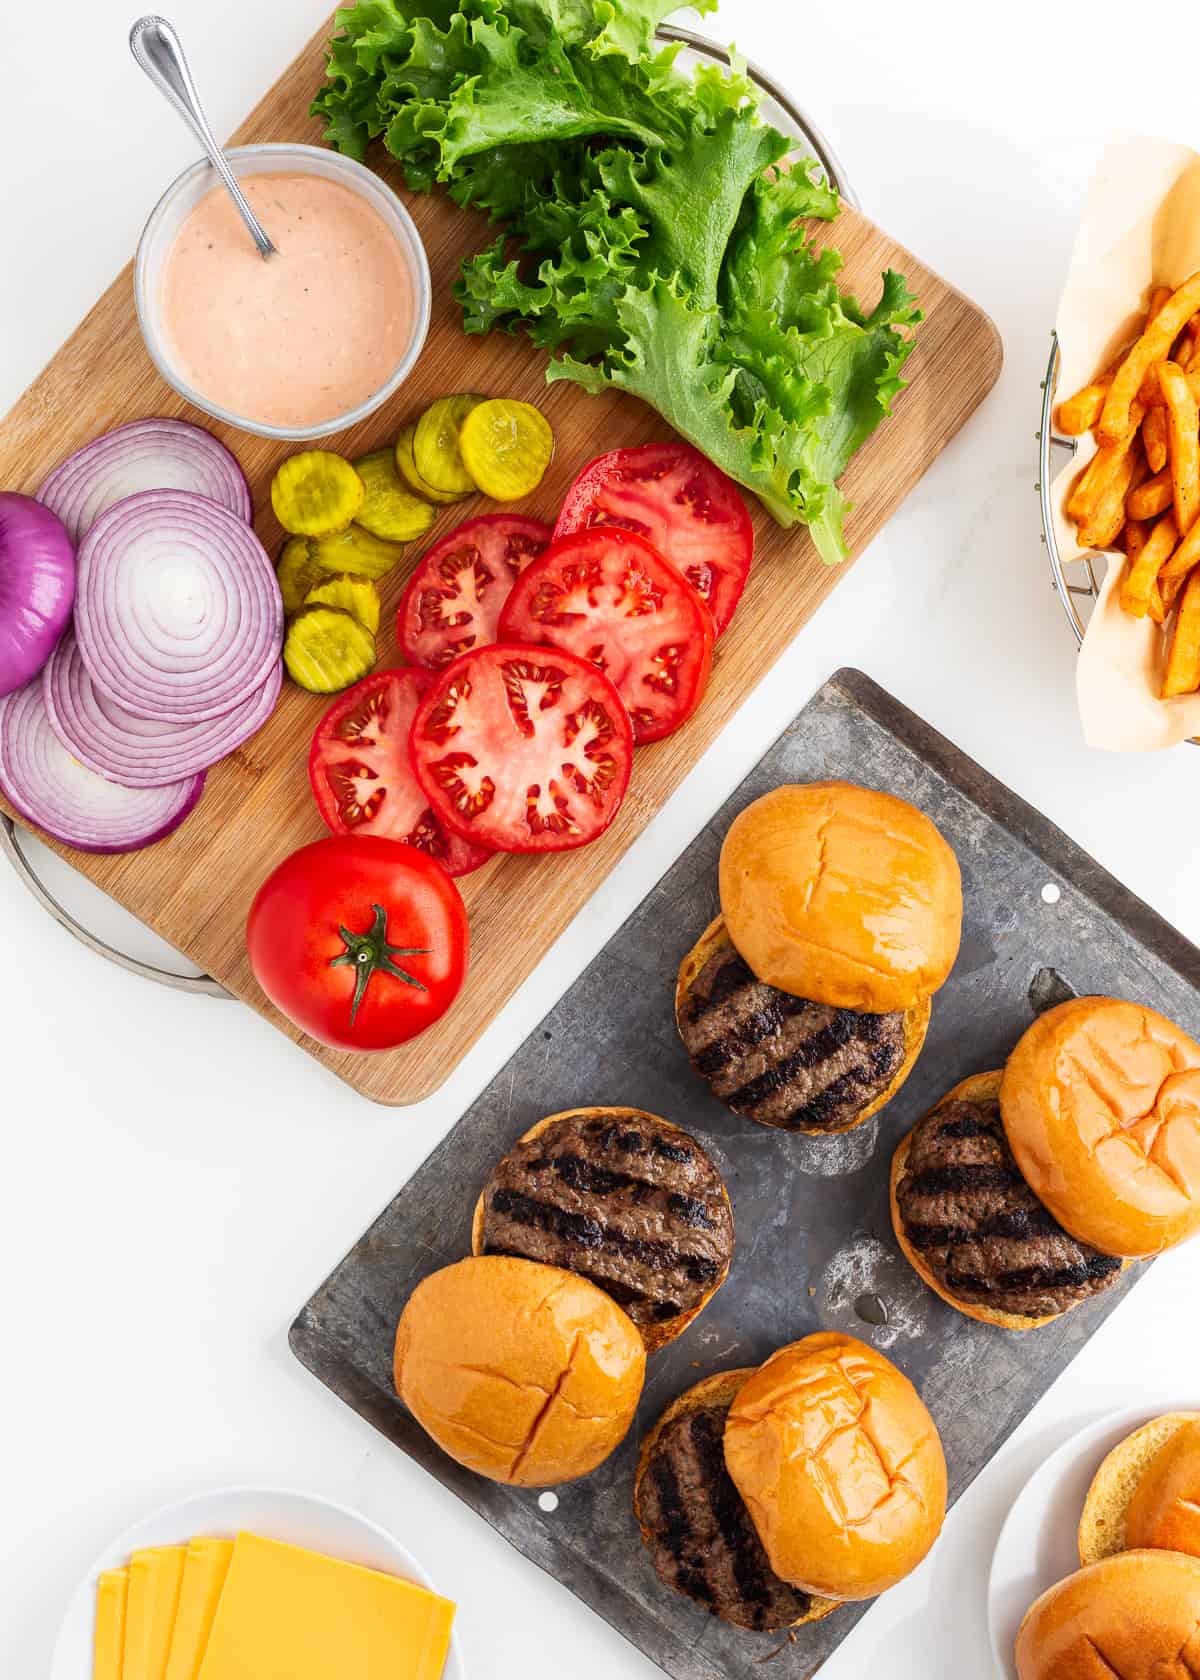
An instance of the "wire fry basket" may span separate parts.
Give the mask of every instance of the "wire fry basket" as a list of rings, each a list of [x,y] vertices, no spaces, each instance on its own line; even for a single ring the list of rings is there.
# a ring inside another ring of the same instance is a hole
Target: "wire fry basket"
[[[1036,487],[1040,501],[1043,541],[1047,549],[1052,580],[1077,641],[1081,645],[1100,591],[1093,553],[1085,553],[1077,560],[1064,563],[1059,549],[1052,514],[1051,493],[1053,480],[1061,469],[1077,452],[1078,440],[1057,432],[1052,421],[1061,359],[1057,334],[1052,332],[1050,357],[1042,387],[1041,420],[1037,435],[1039,475]],[[1200,738],[1192,738],[1187,744],[1200,745]],[[1072,575],[1068,576],[1067,566],[1072,567]]]

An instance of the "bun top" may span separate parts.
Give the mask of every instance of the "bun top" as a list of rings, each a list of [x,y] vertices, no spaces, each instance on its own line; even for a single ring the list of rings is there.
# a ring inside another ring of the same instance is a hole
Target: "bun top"
[[[397,1391],[418,1422],[454,1460],[490,1479],[512,1485],[545,1487],[586,1474],[607,1458],[628,1431],[641,1393],[645,1366],[645,1346],[634,1324],[609,1296],[578,1275],[522,1259],[498,1256],[467,1259],[428,1276],[411,1295],[399,1322],[393,1370]]]
[[[842,782],[783,786],[755,801],[734,820],[725,839],[720,860],[720,893],[723,915],[734,946],[761,982],[815,1002],[872,1013],[902,1011],[929,997],[946,980],[958,952],[962,917],[961,877],[955,855],[930,819],[902,799]]]
[[[930,1549],[944,1521],[947,1486],[945,1458],[935,1424],[909,1380],[879,1352],[852,1337],[822,1332],[779,1350],[740,1389],[729,1411],[724,1439],[727,1468],[749,1510],[776,1575],[810,1593],[841,1600],[863,1600],[886,1590],[912,1571]]]
[[[1150,1463],[1134,1491],[1127,1509],[1125,1537],[1128,1548],[1152,1548],[1187,1553],[1200,1559],[1200,1418],[1182,1422]]]
[[[1165,1551],[1140,1550],[1121,1553],[1088,1566],[1051,1588],[1030,1608],[1015,1643],[1018,1680],[1163,1680],[1200,1674],[1200,1560]]]
[[[1071,1235],[1109,1255],[1131,1257],[1153,1256],[1200,1231],[1200,1046],[1153,1009],[1105,998],[1074,999],[1044,1013],[1022,1037],[1006,1067],[999,1098],[1007,1136],[1020,1170],[1037,1196]]]

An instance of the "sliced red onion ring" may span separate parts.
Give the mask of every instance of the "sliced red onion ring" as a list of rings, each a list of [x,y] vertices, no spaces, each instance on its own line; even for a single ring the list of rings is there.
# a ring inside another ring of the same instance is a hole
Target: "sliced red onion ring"
[[[52,731],[44,704],[42,681],[36,680],[0,701],[0,788],[18,813],[54,838],[85,852],[120,853],[146,847],[173,831],[192,810],[203,791],[205,776],[198,775],[164,788],[132,790],[100,778],[73,758]]]
[[[241,705],[215,719],[187,726],[138,717],[100,693],[88,673],[73,635],[64,635],[42,674],[45,704],[51,728],[68,751],[91,771],[128,788],[161,787],[211,767],[249,739],[273,713],[281,689],[283,665],[277,661],[264,685]]]
[[[149,490],[127,498],[100,516],[79,547],[75,628],[83,662],[99,691],[139,717],[192,725],[230,713],[263,687],[282,653],[283,605],[273,566],[252,528],[204,496],[177,490]]]
[[[208,431],[182,420],[158,417],[127,423],[85,445],[53,470],[38,489],[36,498],[58,515],[76,546],[104,511],[126,497],[150,489],[177,489],[205,495],[248,525],[254,517],[249,487],[235,456]]]

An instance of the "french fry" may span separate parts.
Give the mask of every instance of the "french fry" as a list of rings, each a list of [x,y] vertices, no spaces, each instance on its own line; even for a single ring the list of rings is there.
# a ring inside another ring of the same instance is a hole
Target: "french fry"
[[[1172,609],[1179,594],[1191,574],[1189,570],[1168,575],[1166,567],[1160,572],[1157,584],[1163,603],[1165,617]]]
[[[1157,364],[1152,364],[1139,390],[1137,400],[1147,410],[1166,406],[1156,372]],[[1200,371],[1192,371],[1187,374],[1188,382],[1194,394],[1200,402]],[[1200,370],[1200,363],[1195,363],[1195,367]]]
[[[1195,354],[1195,340],[1191,332],[1185,332],[1176,343],[1170,358],[1181,370],[1186,372],[1191,365]]]
[[[1149,537],[1149,527],[1145,522],[1129,519],[1126,523],[1119,537],[1119,542],[1131,563],[1136,560]]]
[[[1151,293],[1147,319],[1149,321],[1153,320],[1169,300],[1172,294],[1170,286],[1155,286]]]
[[[1168,611],[1159,581],[1155,580],[1151,588],[1150,598],[1148,606],[1148,615],[1155,624],[1161,626],[1165,623]]]
[[[1200,522],[1198,522],[1184,540],[1180,542],[1160,570],[1159,581],[1168,605],[1173,603],[1193,569],[1200,563]]]
[[[1162,698],[1166,699],[1195,692],[1200,688],[1200,572],[1193,570],[1183,591],[1168,653],[1166,670],[1162,688]]]
[[[1129,450],[1105,486],[1086,519],[1078,526],[1077,537],[1081,547],[1100,550],[1112,547],[1125,519],[1126,497],[1140,469],[1144,472],[1144,457],[1140,450]]]
[[[1147,411],[1142,428],[1142,438],[1148,462],[1153,473],[1158,474],[1168,463],[1168,429],[1165,407],[1154,407]]]
[[[1137,440],[1144,413],[1140,404],[1134,402],[1129,411],[1131,423],[1128,430],[1117,443],[1101,445],[1081,475],[1067,502],[1067,514],[1079,523],[1088,521],[1111,480],[1118,473]]]
[[[1169,457],[1176,522],[1181,536],[1186,536],[1192,527],[1200,510],[1200,409],[1183,373],[1174,362],[1166,361],[1158,365],[1158,376],[1167,405]]]
[[[1148,614],[1153,589],[1162,569],[1178,543],[1178,533],[1173,516],[1168,514],[1156,524],[1136,557],[1129,566],[1121,587],[1120,606],[1129,616],[1144,617]]]
[[[1107,378],[1102,378],[1085,387],[1059,405],[1056,416],[1057,430],[1067,436],[1081,436],[1092,428],[1099,417],[1107,392],[1109,382]],[[1156,391],[1157,399],[1161,404],[1161,391]]]
[[[1132,424],[1131,412],[1144,377],[1152,363],[1166,359],[1174,342],[1191,316],[1200,308],[1200,271],[1190,277],[1148,323],[1143,332],[1124,359],[1112,380],[1097,427],[1098,440],[1102,445],[1119,446],[1126,436]]]
[[[1154,519],[1173,505],[1173,489],[1169,467],[1164,467],[1141,485],[1132,490],[1127,500],[1126,509],[1128,518],[1138,520]]]

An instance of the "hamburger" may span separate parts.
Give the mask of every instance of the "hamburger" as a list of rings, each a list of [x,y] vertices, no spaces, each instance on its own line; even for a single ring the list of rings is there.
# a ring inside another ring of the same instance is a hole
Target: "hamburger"
[[[912,1384],[892,1363],[867,1344],[837,1333],[818,1333],[779,1350],[744,1382],[729,1406],[724,1435],[724,1460],[776,1576],[814,1598],[851,1602],[874,1597],[906,1576],[928,1555],[945,1517],[947,1482],[945,1458],[936,1426]]]
[[[668,1408],[643,1443],[635,1480],[634,1511],[658,1580],[721,1619],[749,1631],[767,1632],[818,1620],[838,1607],[834,1601],[817,1598],[777,1577],[746,1506],[733,1483],[725,1463],[723,1442],[729,1408],[753,1370],[744,1368],[708,1377],[681,1395]]]
[[[902,1140],[892,1165],[892,1218],[900,1246],[919,1274],[950,1304],[978,1318],[1018,1330],[1042,1325],[1115,1284],[1123,1264],[1179,1243],[1200,1230],[1200,1047],[1156,1011],[1117,1000],[1090,996],[1071,1000],[1044,1013],[1023,1036],[1003,1072],[978,1075],[958,1086]]]
[[[894,1154],[891,1171],[891,1207],[894,1230],[902,1252],[925,1283],[946,1302],[971,1317],[1010,1330],[1035,1329],[1111,1286],[1121,1274],[1121,1262],[1071,1238],[1038,1198],[1018,1169],[1002,1123],[1000,1106],[1001,1072],[971,1076],[950,1091],[905,1137]]]
[[[471,1243],[475,1255],[514,1255],[565,1269],[589,1280],[619,1304],[638,1327],[649,1351],[677,1338],[727,1278],[734,1247],[734,1225],[728,1194],[715,1165],[694,1138],[665,1120],[633,1107],[578,1108],[548,1117],[528,1131],[493,1170],[476,1205]]]
[[[1200,1674],[1200,1560],[1176,1552],[1137,1550],[1110,1557],[1081,1569],[1043,1594],[1028,1611],[1017,1637],[1015,1653],[1017,1680],[1178,1680]]]
[[[1200,1413],[1180,1412],[1158,1417],[1133,1432],[1107,1455],[1089,1488],[1078,1531],[1080,1563],[1086,1565],[1127,1550],[1157,1549],[1181,1552],[1200,1558]]]
[[[605,1460],[626,1435],[642,1392],[646,1353],[638,1329],[610,1296],[571,1272],[508,1256],[469,1258],[431,1274],[412,1292],[399,1321],[394,1350],[394,1379],[398,1395],[424,1430],[456,1462],[491,1480],[517,1486],[549,1487],[587,1474]]]
[[[903,800],[840,781],[780,787],[751,804],[732,824],[722,848],[719,873],[721,912],[681,964],[676,995],[676,1022],[693,1065],[717,1096],[737,1113],[769,1126],[816,1135],[842,1132],[862,1123],[889,1101],[909,1074],[928,1032],[931,996],[947,978],[958,952],[962,917],[961,878],[954,854],[930,819]]]

